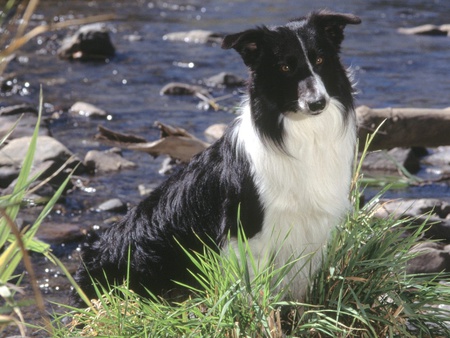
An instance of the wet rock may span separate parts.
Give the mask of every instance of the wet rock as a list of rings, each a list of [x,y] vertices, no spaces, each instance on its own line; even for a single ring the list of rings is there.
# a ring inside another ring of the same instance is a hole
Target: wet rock
[[[443,146],[436,148],[433,153],[423,158],[422,162],[428,165],[439,166],[445,166],[450,165],[450,146]]]
[[[66,147],[54,138],[47,136],[39,136],[37,142],[36,150],[33,163],[35,169],[45,162],[51,162],[52,169],[56,170],[66,162],[71,157],[68,166],[70,169],[80,162]],[[30,136],[14,139],[5,146],[0,149],[0,168],[4,175],[1,179],[2,181],[2,185],[9,185],[19,174],[21,166],[29,147],[31,140]]]
[[[95,118],[105,118],[108,116],[107,112],[89,103],[88,103],[80,101],[72,105],[69,111],[71,114],[78,115],[86,117]]]
[[[36,109],[34,107],[24,104],[16,105],[0,108],[0,139],[4,138],[13,128],[15,129],[8,138],[8,142],[13,139],[32,135],[36,126],[38,117]],[[45,120],[41,120],[41,123],[39,131],[39,135],[51,135]],[[17,122],[19,122],[15,128],[14,127]]]
[[[416,245],[410,252],[413,253],[418,254],[408,261],[406,271],[411,274],[422,273],[431,273],[450,272],[450,245],[446,245],[442,243],[428,242],[424,242]]]
[[[140,196],[146,196],[150,194],[154,189],[155,188],[149,187],[145,186],[147,185],[141,184],[138,187],[138,189]]]
[[[193,31],[178,32],[174,32],[163,35],[163,40],[180,42],[193,43],[201,44],[210,43],[221,43],[222,39],[223,39],[223,35],[218,34],[211,31],[203,30],[191,30]]]
[[[102,173],[118,171],[122,169],[135,168],[136,164],[123,158],[120,153],[118,153],[116,149],[104,151],[92,150],[87,153],[84,160],[84,164],[87,169],[92,172],[98,173]]]
[[[415,151],[411,149],[399,148],[394,148],[388,151],[380,151],[368,153],[363,163],[363,169],[366,170],[378,171],[387,172],[396,172],[399,170],[398,165],[402,166],[411,173],[415,173],[419,171],[420,167],[420,159],[416,156]]]
[[[398,31],[400,33],[410,35],[421,35],[442,36],[450,36],[450,24],[449,24],[438,26],[431,24],[426,24],[420,26],[408,28],[399,28]]]
[[[172,82],[173,83],[166,84],[162,89],[161,88],[160,95],[194,95],[198,93],[205,96],[209,96],[209,91],[203,87],[189,84],[176,82]]]
[[[55,223],[46,221],[42,223],[37,232],[36,235],[37,238],[47,243],[51,244],[68,243],[77,241],[82,239],[85,236],[78,225],[63,223]]]
[[[450,214],[450,204],[443,200],[430,198],[430,199],[425,198],[423,199],[406,199],[394,200],[383,202],[379,209],[377,211],[376,216],[384,218],[392,215],[398,218],[399,216],[416,217],[428,214],[433,215],[438,217],[444,219]]]
[[[19,115],[25,113],[31,113],[37,115],[38,111],[33,107],[27,104],[17,104],[19,105],[14,105],[0,108],[0,116],[15,115]]]
[[[213,76],[206,79],[205,80],[206,85],[213,87],[231,87],[242,86],[244,85],[246,81],[245,79],[230,73],[222,72],[218,74]]]
[[[217,140],[222,137],[227,127],[227,125],[225,124],[215,124],[210,126],[205,130],[205,134],[209,141],[212,141],[210,142]]]
[[[115,53],[115,49],[110,39],[109,32],[105,25],[97,23],[83,26],[77,32],[63,40],[61,47],[58,50],[58,56],[63,59],[92,60],[100,60],[112,57]]]
[[[116,198],[105,201],[98,206],[94,209],[98,212],[102,212],[106,211],[113,212],[125,212],[127,211],[127,207],[125,203],[123,203],[120,199]]]
[[[381,218],[408,219],[410,223],[420,226],[426,224],[423,234],[424,239],[425,238],[442,241],[450,244],[450,219],[448,218],[450,214],[450,204],[445,201],[437,199],[403,199],[399,200],[382,201],[380,207],[373,216]]]

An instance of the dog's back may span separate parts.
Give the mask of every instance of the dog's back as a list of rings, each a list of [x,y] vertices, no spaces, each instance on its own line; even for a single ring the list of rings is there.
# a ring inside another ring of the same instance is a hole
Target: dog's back
[[[104,284],[123,281],[129,268],[129,287],[137,292],[146,296],[146,289],[157,294],[163,294],[175,286],[174,281],[193,284],[193,278],[187,270],[196,271],[179,245],[190,250],[202,251],[203,242],[217,250],[236,242],[238,209],[241,222],[254,256],[262,264],[277,251],[276,264],[283,265],[294,256],[313,254],[312,260],[300,259],[287,279],[291,298],[300,299],[304,293],[308,276],[320,262],[320,255],[313,255],[322,249],[330,231],[341,219],[348,207],[348,196],[356,132],[351,85],[338,55],[345,25],[360,23],[356,16],[324,12],[319,12],[291,22],[282,27],[253,29],[224,38],[223,47],[236,49],[250,70],[249,95],[242,108],[242,114],[230,127],[222,138],[202,153],[193,158],[189,165],[172,176],[119,222],[90,244],[82,256],[86,267],[77,272],[76,278],[89,297],[95,297],[91,276]],[[304,264],[312,267],[299,272]],[[229,233],[232,239],[230,244],[226,240]]]

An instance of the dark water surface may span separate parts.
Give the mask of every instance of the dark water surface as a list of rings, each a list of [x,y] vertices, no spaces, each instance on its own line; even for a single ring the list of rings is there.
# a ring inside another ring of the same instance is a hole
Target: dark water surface
[[[450,79],[449,64],[450,38],[440,37],[399,35],[396,28],[432,23],[438,25],[450,22],[450,0],[428,0],[393,1],[387,0],[347,1],[316,0],[312,2],[295,0],[277,1],[186,1],[154,2],[133,0],[69,1],[42,0],[31,25],[37,25],[42,21],[57,21],[113,12],[117,18],[107,24],[118,54],[107,63],[60,61],[55,54],[58,42],[68,31],[49,33],[29,43],[7,69],[7,73],[16,73],[18,84],[24,88],[19,94],[0,95],[0,106],[26,102],[36,105],[38,101],[39,84],[43,85],[45,100],[50,110],[62,111],[62,118],[52,121],[51,128],[53,135],[81,158],[91,149],[109,148],[93,139],[98,123],[114,130],[143,136],[149,140],[158,138],[159,133],[152,123],[158,121],[182,127],[202,138],[205,129],[211,124],[231,121],[234,116],[226,112],[205,111],[199,108],[197,99],[190,97],[176,97],[160,96],[159,92],[162,86],[171,81],[194,83],[223,71],[246,77],[246,70],[236,52],[223,50],[217,45],[190,44],[163,40],[163,35],[170,32],[203,29],[221,33],[231,33],[262,24],[283,24],[289,19],[302,16],[314,9],[328,8],[335,11],[355,13],[363,19],[362,25],[347,27],[342,53],[343,62],[353,68],[358,87],[357,104],[375,107],[409,107],[444,108],[450,106]],[[105,200],[116,196],[134,206],[141,198],[137,188],[140,183],[149,186],[158,184],[163,178],[158,172],[162,159],[154,159],[143,153],[124,151],[124,157],[138,164],[138,168],[113,174],[90,178],[89,186],[94,192],[77,191],[67,197],[66,213],[52,215],[50,220],[80,224],[87,227],[109,216],[85,211]],[[67,109],[77,101],[87,101],[105,110],[113,117],[109,122],[68,116]],[[448,184],[422,190],[413,187],[398,194],[441,197],[450,195]],[[217,97],[232,92],[224,90],[215,90],[212,94]],[[234,107],[239,101],[237,94],[227,104]],[[129,35],[140,35],[141,41],[130,41]]]

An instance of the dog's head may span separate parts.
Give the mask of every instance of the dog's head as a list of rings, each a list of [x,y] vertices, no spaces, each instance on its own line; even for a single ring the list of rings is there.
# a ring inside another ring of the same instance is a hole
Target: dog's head
[[[223,41],[222,48],[227,49],[233,48],[239,53],[251,72],[251,77],[249,85],[251,104],[256,105],[253,110],[266,115],[275,115],[272,122],[280,121],[280,113],[287,117],[293,114],[312,115],[318,115],[326,109],[331,97],[335,98],[345,106],[352,106],[352,89],[345,70],[341,64],[339,58],[340,45],[344,38],[343,29],[348,24],[358,24],[362,21],[354,15],[334,13],[326,11],[313,12],[307,17],[290,21],[286,26],[272,27],[261,27],[226,36]]]

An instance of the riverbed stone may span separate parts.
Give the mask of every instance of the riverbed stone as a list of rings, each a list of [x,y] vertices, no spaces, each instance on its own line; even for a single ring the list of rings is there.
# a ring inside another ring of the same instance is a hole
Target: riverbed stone
[[[204,80],[205,84],[212,87],[233,87],[242,86],[245,84],[246,80],[243,78],[233,74],[225,72],[221,72]]]
[[[424,198],[422,199],[404,199],[385,201],[382,202],[380,207],[377,211],[376,216],[381,217],[387,217],[392,216],[398,217],[402,216],[413,217],[421,216],[427,214],[433,215],[438,217],[444,219],[450,214],[450,204],[447,202],[439,199],[431,198]]]
[[[163,40],[178,42],[194,43],[198,44],[213,43],[221,43],[222,39],[223,39],[223,35],[207,30],[192,30],[190,31],[172,32],[164,35]]]
[[[422,160],[423,163],[427,165],[440,166],[446,166],[450,165],[450,146],[440,146],[442,147],[435,148],[431,154],[427,156],[425,156]]]
[[[127,210],[127,206],[123,201],[118,198],[113,198],[102,203],[95,208],[95,211],[100,212],[108,211],[109,212],[126,212]]]
[[[198,93],[202,95],[207,96],[209,95],[209,91],[207,89],[197,85],[193,85],[185,83],[176,82],[172,82],[167,84],[160,90],[160,95],[194,95]]]
[[[380,206],[375,213],[374,216],[380,218],[408,219],[408,222],[419,226],[426,224],[423,234],[423,238],[431,239],[450,243],[450,218],[448,218],[450,214],[450,203],[443,200],[431,198],[426,198],[422,199],[406,199],[382,201],[380,202]]]
[[[71,243],[81,240],[84,236],[81,227],[75,224],[57,222],[59,223],[44,221],[39,228],[36,234],[37,238],[45,242],[50,244]]]
[[[443,36],[450,36],[450,24],[447,24],[439,26],[431,24],[424,24],[426,25],[415,26],[417,27],[403,28],[399,28],[398,31],[400,33],[410,35],[420,35]]]
[[[38,136],[36,149],[33,162],[33,168],[35,169],[40,167],[45,162],[50,162],[53,171],[57,169],[64,164],[67,160],[71,159],[68,164],[68,168],[74,168],[79,161],[64,145],[57,140],[49,136]],[[12,140],[0,150],[0,172],[3,172],[2,181],[2,185],[8,185],[18,176],[24,159],[30,145],[31,139],[30,135]],[[49,172],[47,176],[51,174]]]
[[[38,120],[37,111],[34,107],[26,104],[19,104],[0,108],[0,140],[4,137],[14,128],[13,132],[8,136],[7,142],[13,139],[32,135],[36,126]],[[41,120],[39,131],[39,135],[45,135],[49,136],[50,134],[46,120]]]
[[[112,43],[109,35],[109,31],[105,25],[100,23],[96,23],[83,26],[76,32],[72,35],[64,39],[57,53],[60,58],[72,60],[96,60],[107,59],[115,55],[115,48]]]
[[[72,115],[76,115],[93,118],[106,118],[108,115],[106,111],[92,104],[85,102],[79,101],[75,103],[70,107],[69,111]]]
[[[216,124],[209,126],[205,131],[205,136],[207,137],[208,141],[211,141],[212,142],[217,140],[222,137],[227,127],[227,125],[225,124]]]
[[[415,150],[407,148],[394,148],[388,151],[380,151],[372,152],[368,153],[363,163],[362,168],[369,171],[390,172],[399,172],[398,164],[402,166],[411,173],[415,173],[419,171],[420,167],[420,159],[416,155]]]
[[[431,273],[450,272],[450,246],[443,243],[429,242],[423,242],[416,245],[410,252],[415,254],[415,256],[407,262],[407,273],[413,274],[420,273]]]
[[[119,170],[132,168],[136,167],[136,164],[123,158],[120,153],[117,153],[117,150],[113,148],[112,150],[100,151],[96,150],[92,150],[87,153],[84,160],[84,164],[87,169],[88,170],[95,173],[103,173],[119,171]]]

